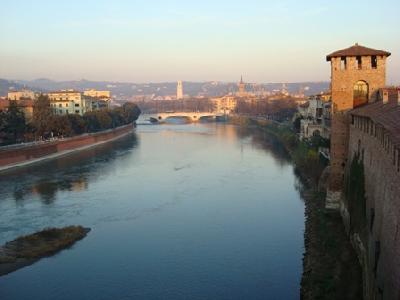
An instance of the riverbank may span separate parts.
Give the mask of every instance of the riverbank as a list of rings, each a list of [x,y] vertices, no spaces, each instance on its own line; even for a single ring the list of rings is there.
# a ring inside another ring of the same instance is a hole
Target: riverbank
[[[17,145],[0,149],[0,173],[13,169],[41,162],[63,156],[79,151],[80,151],[119,139],[131,133],[134,129],[133,124],[129,124],[112,129],[94,133],[85,134],[68,138],[41,143],[33,143],[26,145]]]
[[[84,238],[91,229],[80,226],[70,226],[62,228],[51,228],[29,235],[20,237],[12,241],[8,242],[0,248],[0,276],[2,276],[34,263],[44,257],[53,255],[62,250],[71,246],[76,242]]]
[[[256,120],[245,117],[234,117],[233,122],[242,126],[253,126],[257,130],[261,130],[270,138],[274,138],[283,145],[291,157],[295,165],[295,171],[303,184],[300,192],[305,202],[305,224],[304,241],[305,251],[303,261],[303,274],[301,282],[301,299],[363,299],[362,284],[362,272],[355,252],[346,233],[340,214],[326,211],[324,206],[325,200],[325,191],[319,191],[318,186],[323,184],[321,180],[325,166],[321,161],[316,147],[299,141],[296,135],[288,126],[284,126],[264,120]]]

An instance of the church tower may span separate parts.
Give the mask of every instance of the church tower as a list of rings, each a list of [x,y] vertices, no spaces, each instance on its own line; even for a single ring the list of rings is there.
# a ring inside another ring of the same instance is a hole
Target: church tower
[[[348,48],[331,53],[326,58],[331,64],[332,115],[331,134],[331,172],[329,180],[326,204],[326,208],[331,209],[339,209],[344,185],[344,173],[348,155],[349,121],[346,112],[352,109],[377,100],[378,94],[378,89],[385,86],[386,80],[386,58],[391,55],[389,52],[368,48],[357,44]]]
[[[243,77],[241,75],[241,79],[239,83],[239,89],[238,96],[241,97],[245,96],[246,94],[246,85],[243,81]]]

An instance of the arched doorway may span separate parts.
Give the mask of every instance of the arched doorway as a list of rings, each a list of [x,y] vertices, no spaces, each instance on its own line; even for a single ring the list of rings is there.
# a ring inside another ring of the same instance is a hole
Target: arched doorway
[[[316,137],[320,137],[321,135],[321,134],[320,130],[317,129],[313,131],[313,136]]]
[[[359,81],[354,85],[353,96],[353,107],[357,107],[366,103],[368,103],[368,99],[369,89],[368,84],[364,81]]]

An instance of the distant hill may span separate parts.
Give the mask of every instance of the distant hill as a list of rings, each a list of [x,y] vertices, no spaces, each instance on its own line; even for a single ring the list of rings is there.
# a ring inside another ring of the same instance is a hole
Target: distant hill
[[[7,96],[8,91],[12,89],[19,90],[25,87],[23,86],[25,85],[13,81],[2,79],[0,79],[0,96]]]
[[[78,81],[55,81],[48,79],[42,78],[29,81],[23,80],[17,80],[13,81],[0,79],[0,95],[4,96],[10,88],[20,89],[24,87],[29,88],[35,91],[43,92],[64,89],[74,89],[82,91],[88,89],[110,90],[117,98],[124,99],[128,99],[133,96],[154,94],[156,96],[174,95],[176,92],[176,82],[152,83],[133,83],[123,82],[101,81],[92,81],[83,79]],[[184,82],[184,93],[193,96],[201,94],[205,96],[220,96],[237,90],[237,83],[219,82]],[[329,88],[329,82],[303,82],[301,83],[286,83],[287,90],[291,93],[296,93],[303,88],[306,95],[310,95],[319,93],[325,91]],[[258,84],[257,88],[263,88],[270,91],[282,89],[283,83],[266,83],[264,84]],[[253,89],[249,83],[248,89]]]

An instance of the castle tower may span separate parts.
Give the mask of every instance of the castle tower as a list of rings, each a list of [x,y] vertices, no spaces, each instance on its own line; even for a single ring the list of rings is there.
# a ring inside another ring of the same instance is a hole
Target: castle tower
[[[178,81],[177,84],[177,99],[180,100],[184,98],[183,95],[184,95],[183,92],[183,83],[182,81]]]
[[[239,89],[238,96],[242,97],[246,95],[246,85],[243,81],[243,79],[241,75],[241,79],[239,83]]]
[[[379,88],[385,86],[386,78],[386,59],[391,53],[381,50],[377,50],[361,46],[357,44],[348,48],[331,53],[326,57],[327,61],[331,62],[331,78],[332,104],[331,153],[331,172],[328,187],[326,203],[326,208],[333,209],[339,209],[344,185],[344,172],[348,156],[348,124],[349,126],[347,111],[370,102],[377,100],[378,92]]]

